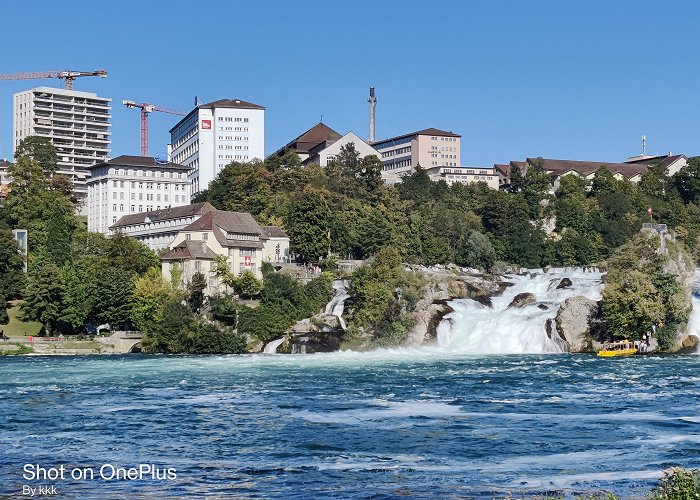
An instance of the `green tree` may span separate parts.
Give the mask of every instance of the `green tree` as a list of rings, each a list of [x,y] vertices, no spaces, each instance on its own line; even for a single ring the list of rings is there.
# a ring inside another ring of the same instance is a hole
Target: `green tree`
[[[47,259],[58,266],[62,266],[71,259],[71,243],[76,224],[76,220],[73,214],[73,206],[69,204],[67,200],[61,196],[53,196],[49,195],[50,198],[45,215],[46,225],[46,236],[44,252]]]
[[[331,213],[326,200],[327,192],[311,188],[306,188],[301,192],[294,195],[286,221],[285,226],[290,237],[290,244],[292,251],[296,254],[305,262],[316,262],[323,256],[327,256],[332,236],[329,231],[331,224]]]
[[[700,198],[700,157],[693,157],[688,159],[687,165],[679,170],[673,177],[672,180],[677,190],[685,203],[696,203]]]
[[[55,148],[48,138],[36,136],[28,136],[20,141],[14,153],[15,158],[18,162],[22,158],[27,158],[33,160],[42,170],[44,174],[43,177],[47,179],[51,177],[57,170],[58,156]]]
[[[188,302],[193,312],[200,312],[203,305],[205,297],[204,292],[206,288],[207,284],[205,275],[200,272],[195,272],[191,280],[188,284]]]
[[[48,262],[40,264],[30,271],[27,277],[27,285],[23,296],[24,300],[20,307],[22,321],[36,321],[42,323],[45,334],[50,335],[57,329],[61,315],[62,296],[64,289],[61,269],[54,264]]]
[[[143,331],[152,331],[155,325],[163,320],[163,312],[166,301],[172,298],[177,300],[177,295],[173,287],[162,278],[160,270],[156,268],[151,268],[142,276],[137,279],[134,285],[131,319],[136,328]]]
[[[236,292],[240,294],[241,296],[251,298],[260,294],[262,290],[262,286],[260,282],[251,271],[245,271],[238,279],[235,284]]]
[[[97,285],[93,291],[96,308],[94,312],[95,320],[101,323],[109,323],[113,328],[120,327],[128,327],[132,313],[133,303],[133,294],[135,274],[128,269],[113,267],[100,267],[97,272],[96,281]]]
[[[478,231],[472,230],[465,239],[459,254],[457,262],[459,265],[484,270],[488,270],[494,263],[496,259],[496,253],[493,246],[488,238]]]

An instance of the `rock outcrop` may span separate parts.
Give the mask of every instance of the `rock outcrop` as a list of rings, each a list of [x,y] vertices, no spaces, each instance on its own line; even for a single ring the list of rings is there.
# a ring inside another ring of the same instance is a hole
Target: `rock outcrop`
[[[557,286],[556,289],[566,289],[571,287],[572,285],[572,280],[569,278],[564,277]]]
[[[595,315],[599,306],[597,302],[582,296],[575,296],[567,299],[562,303],[555,319],[556,331],[569,345],[569,352],[580,353],[585,352],[589,352],[593,350],[593,340],[590,333],[591,325],[591,320]]]
[[[536,298],[534,294],[528,292],[524,292],[516,295],[515,296],[508,306],[508,308],[520,308],[532,303],[536,302]]]
[[[491,303],[491,297],[501,294],[507,285],[500,282],[498,277],[468,273],[452,269],[453,272],[431,269],[410,267],[413,271],[418,273],[428,282],[424,296],[417,303],[414,312],[415,325],[408,337],[407,345],[420,345],[435,338],[437,334],[437,328],[444,316],[453,311],[447,301],[462,298],[470,298],[490,307]],[[455,274],[459,271],[463,274]]]

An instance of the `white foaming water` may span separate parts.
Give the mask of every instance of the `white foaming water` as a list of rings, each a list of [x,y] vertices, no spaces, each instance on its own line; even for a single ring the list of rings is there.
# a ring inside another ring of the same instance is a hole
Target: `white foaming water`
[[[277,348],[285,341],[286,337],[283,336],[282,338],[274,340],[268,343],[265,347],[263,353],[268,354],[274,354],[277,352]]]
[[[602,273],[597,270],[588,271],[580,268],[552,269],[547,272],[540,270],[529,271],[523,275],[505,276],[502,281],[512,283],[501,296],[492,298],[492,308],[470,299],[462,299],[449,302],[454,312],[447,315],[437,329],[437,346],[445,351],[469,354],[520,354],[557,353],[566,351],[566,344],[559,337],[556,331],[552,331],[552,339],[547,334],[546,325],[548,320],[554,319],[560,306],[567,298],[580,295],[593,300],[601,300]],[[520,293],[534,294],[535,302],[522,307],[508,307],[512,300]],[[573,283],[569,287],[557,289],[563,278],[568,278]]]
[[[327,305],[325,309],[325,314],[336,316],[339,320],[340,325],[343,330],[346,330],[346,325],[342,317],[344,310],[344,303],[350,296],[347,290],[347,283],[343,280],[337,280],[333,282],[333,288],[335,291],[335,295]]]
[[[688,333],[696,337],[700,338],[700,269],[696,269],[695,274],[695,280],[693,284],[692,303],[692,310],[688,322]],[[700,345],[696,353],[700,354]]]

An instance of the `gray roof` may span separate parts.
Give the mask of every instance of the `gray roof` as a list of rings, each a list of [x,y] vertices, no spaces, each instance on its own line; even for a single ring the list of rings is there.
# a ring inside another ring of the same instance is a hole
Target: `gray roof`
[[[215,209],[209,202],[167,208],[159,210],[132,214],[123,216],[111,227],[116,228],[146,223],[146,218],[151,222],[156,222],[168,220],[178,219],[191,216],[205,214]]]
[[[462,136],[451,132],[449,132],[434,128],[428,128],[422,130],[385,139],[369,143],[373,146],[382,143],[415,136],[424,135],[436,136],[449,137],[454,137],[458,138]]]
[[[249,109],[265,110],[266,108],[263,106],[238,99],[221,99],[196,106],[195,108],[179,121],[168,131],[171,132],[200,109],[230,108]]]
[[[183,165],[171,162],[160,163],[156,161],[154,157],[140,156],[122,155],[103,162],[97,163],[88,168],[92,169],[106,165],[124,166],[147,167],[158,167],[176,170],[189,171],[189,168]]]
[[[262,248],[262,242],[250,240],[233,240],[226,238],[225,232],[253,235],[257,236],[261,239],[267,239],[266,234],[251,215],[248,213],[213,210],[204,215],[199,219],[183,229],[185,231],[212,231],[220,244],[227,247]]]
[[[206,244],[204,241],[189,240],[185,240],[164,254],[161,258],[161,260],[199,259],[214,260],[216,255]]]
[[[276,226],[262,226],[262,228],[268,238],[276,237],[277,238],[288,238],[288,235],[280,227]]]

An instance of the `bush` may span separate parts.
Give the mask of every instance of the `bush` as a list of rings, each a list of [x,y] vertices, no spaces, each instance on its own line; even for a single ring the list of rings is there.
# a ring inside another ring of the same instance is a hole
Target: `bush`
[[[651,496],[651,500],[687,500],[700,499],[700,471],[696,470],[686,470],[682,468],[673,468],[665,471],[660,484]]]

